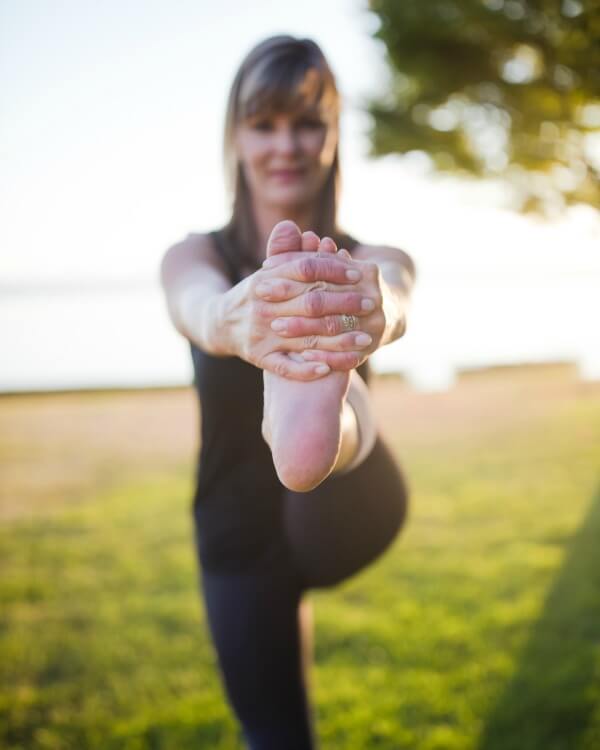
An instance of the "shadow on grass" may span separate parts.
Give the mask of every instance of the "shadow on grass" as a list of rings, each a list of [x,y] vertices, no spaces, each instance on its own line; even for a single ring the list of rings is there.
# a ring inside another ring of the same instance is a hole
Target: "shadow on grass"
[[[597,662],[600,643],[600,489],[594,497],[589,512],[571,542],[563,565],[549,593],[542,613],[522,654],[517,671],[489,716],[478,746],[479,750],[580,750],[584,747],[600,747],[600,737],[590,737],[590,731],[597,733],[600,727],[590,725],[600,702],[600,691]]]

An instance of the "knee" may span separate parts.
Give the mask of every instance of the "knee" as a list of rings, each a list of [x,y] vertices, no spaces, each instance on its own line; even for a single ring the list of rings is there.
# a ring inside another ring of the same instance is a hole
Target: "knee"
[[[375,470],[371,476],[376,476],[378,480],[372,483],[372,494],[377,493],[381,498],[382,505],[387,508],[388,521],[394,536],[400,531],[406,523],[409,511],[411,491],[406,475],[389,450],[386,444],[379,438],[374,448],[373,466]]]

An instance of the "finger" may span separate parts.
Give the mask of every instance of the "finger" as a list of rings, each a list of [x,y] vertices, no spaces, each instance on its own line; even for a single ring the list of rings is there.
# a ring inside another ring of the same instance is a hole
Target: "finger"
[[[329,336],[309,335],[296,338],[285,339],[283,343],[286,350],[300,352],[307,350],[321,350],[334,352],[359,351],[367,347],[372,343],[372,339],[369,335],[362,332],[351,332],[342,334],[335,336]]]
[[[302,251],[319,251],[320,240],[317,234],[311,231],[306,231],[302,233]]]
[[[340,284],[354,283],[362,278],[362,271],[357,264],[347,262],[337,257],[337,254],[328,254],[324,256],[314,253],[297,253],[297,257],[282,265],[277,264],[277,275],[300,281],[310,282],[322,280]],[[262,269],[272,269],[276,264],[268,265],[266,260]],[[268,259],[268,261],[275,260],[277,256]]]
[[[304,257],[309,250],[305,249],[301,251],[294,250],[286,252],[282,252],[268,257],[263,261],[262,266],[264,269],[268,269],[277,267],[284,263],[287,263]],[[314,251],[310,250],[312,257],[320,257],[332,255],[334,253],[326,252],[322,252],[318,246]]]
[[[280,376],[291,379],[303,381],[310,381],[318,379],[329,373],[330,369],[325,362],[315,362],[301,361],[299,357],[292,357],[283,352],[272,352],[265,356],[262,361],[262,368]]]
[[[256,286],[254,291],[257,296],[265,300],[275,302],[286,301],[294,298],[306,292],[309,286],[306,283],[278,277],[272,277],[261,280]],[[323,282],[314,282],[317,283],[325,283]]]
[[[309,255],[306,250],[301,252],[295,251],[283,252],[266,258],[262,264],[262,269],[268,269],[275,268],[283,264],[308,257],[324,257],[328,258],[332,256],[341,262],[351,263],[354,268],[359,268],[358,262],[353,259],[346,250],[333,253],[329,252],[321,252],[320,250]]]
[[[265,303],[265,318],[272,314],[272,319],[298,316],[321,317],[336,314],[353,314],[359,316],[363,316],[371,313],[375,307],[375,301],[356,292],[333,292],[315,289],[283,303]],[[272,326],[273,330],[277,330],[277,326]]]
[[[289,300],[311,291],[318,289],[335,292],[344,291],[351,291],[354,287],[349,284],[344,285],[330,284],[324,281],[308,282],[301,282],[279,277],[267,277],[258,283],[254,289],[255,294],[262,299],[274,302],[280,302]]]
[[[309,317],[301,316],[277,317],[271,322],[276,323],[274,330],[280,335],[286,337],[294,337],[311,335],[334,336],[344,333],[350,333],[349,329],[355,326],[348,326],[348,318],[341,315],[326,315],[321,317]],[[353,333],[362,333],[358,330],[354,330]],[[353,321],[356,324],[358,320]]]
[[[301,352],[301,356],[307,361],[325,363],[334,371],[348,371],[357,367],[365,356],[355,352],[332,352],[321,350],[306,350]]]
[[[293,251],[281,253],[276,255],[267,257],[262,264],[262,269],[268,269],[275,268],[283,264],[288,263],[296,259],[303,257],[303,252]]]
[[[331,253],[337,253],[337,246],[333,239],[329,237],[324,237],[321,241],[318,249],[320,252]]]

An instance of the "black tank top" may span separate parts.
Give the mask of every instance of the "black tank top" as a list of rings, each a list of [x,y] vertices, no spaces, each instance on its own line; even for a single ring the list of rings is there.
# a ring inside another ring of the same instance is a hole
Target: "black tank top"
[[[264,543],[261,534],[269,532],[276,520],[280,503],[274,502],[284,490],[276,475],[270,451],[261,434],[263,403],[263,371],[237,357],[220,357],[207,354],[190,341],[194,373],[194,385],[198,395],[201,415],[200,446],[196,474],[196,488],[194,496],[194,511],[200,530],[200,550],[207,558],[227,560],[229,554],[238,560],[246,554],[250,557],[256,547]],[[226,242],[220,229],[210,234],[218,253],[225,265],[233,286],[241,280],[240,264],[233,249]],[[338,245],[352,251],[359,242],[348,235],[337,236]],[[247,535],[248,514],[252,514],[252,524],[257,534]],[[363,379],[368,380],[368,366],[366,362],[358,369]],[[240,553],[239,544],[244,544],[249,547]],[[235,533],[239,523],[239,534]]]

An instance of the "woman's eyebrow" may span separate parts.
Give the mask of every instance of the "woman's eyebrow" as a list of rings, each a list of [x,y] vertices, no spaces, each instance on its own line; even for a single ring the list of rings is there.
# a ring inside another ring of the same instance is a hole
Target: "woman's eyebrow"
[[[306,118],[310,118],[325,121],[325,113],[319,108],[312,107],[310,108],[302,108],[297,110],[293,113],[293,117],[297,119]]]

